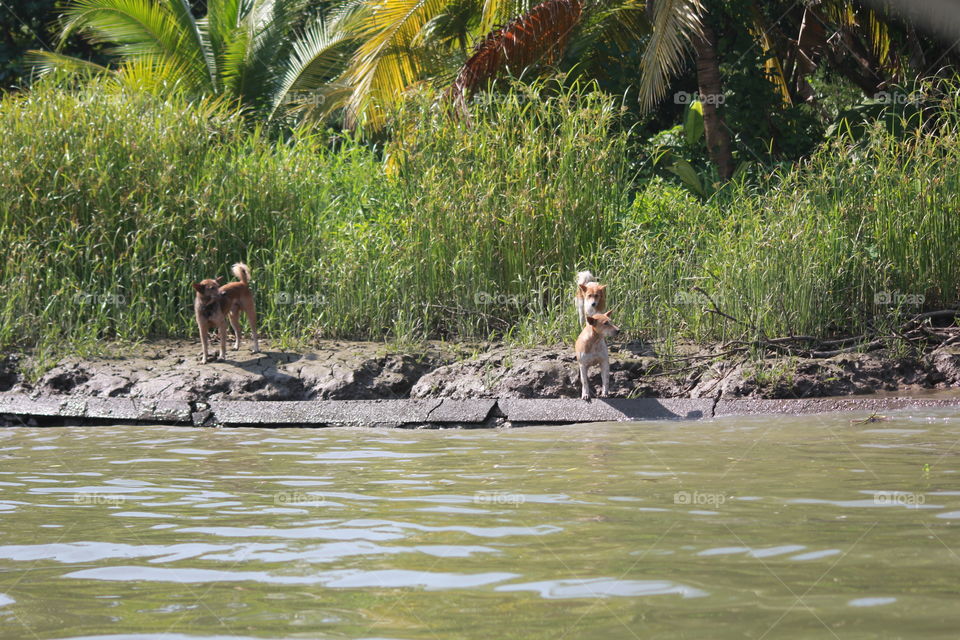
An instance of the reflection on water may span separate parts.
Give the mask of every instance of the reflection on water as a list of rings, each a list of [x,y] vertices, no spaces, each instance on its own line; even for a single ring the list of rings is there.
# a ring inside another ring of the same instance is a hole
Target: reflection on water
[[[960,475],[960,417],[944,410],[893,414],[890,421],[858,426],[848,416],[741,418],[698,423],[664,422],[586,425],[494,431],[389,431],[354,429],[200,430],[160,427],[11,428],[0,431],[0,638],[139,638],[159,640],[226,638],[806,638],[955,637],[960,621]]]

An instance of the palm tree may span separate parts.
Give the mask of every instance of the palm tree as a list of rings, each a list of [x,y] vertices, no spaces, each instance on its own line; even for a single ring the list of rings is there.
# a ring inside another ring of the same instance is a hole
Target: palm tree
[[[383,108],[412,85],[426,79],[455,79],[453,92],[479,90],[483,83],[506,70],[517,76],[528,66],[557,59],[567,43],[609,39],[621,44],[650,36],[640,80],[642,101],[649,108],[661,97],[671,77],[684,63],[693,38],[703,33],[701,0],[597,0],[583,5],[580,0],[546,0],[534,6],[527,0],[362,0],[350,29],[359,44],[338,84],[348,88],[349,97],[339,105],[347,108],[349,121],[366,120],[382,121]],[[467,59],[464,41],[478,38],[479,44]],[[443,48],[454,49],[453,55],[443,58]]]
[[[636,11],[639,0],[597,0],[584,7],[578,33],[573,34],[571,47],[585,49],[584,40],[614,40],[621,48],[632,39],[646,38],[641,60],[638,86],[640,103],[649,110],[664,98],[671,80],[691,58],[694,62],[704,121],[704,134],[709,154],[721,177],[728,179],[735,173],[729,131],[720,110],[723,93],[716,40],[703,0],[647,0],[642,15]],[[816,95],[806,79],[823,60],[871,97],[903,77],[904,60],[892,50],[890,11],[872,8],[851,0],[821,0],[791,7],[781,15],[779,23],[792,25],[794,32],[783,34],[780,25],[766,25],[760,3],[748,3],[753,17],[752,31],[765,52],[769,77],[780,87],[785,103],[815,102]],[[552,12],[557,19],[555,29],[531,28],[528,23],[537,9],[559,4],[564,0],[549,0],[502,29],[491,32],[461,69],[451,91],[462,103],[462,95],[479,89],[506,69],[506,64],[490,64],[495,57],[519,60],[536,59],[553,44],[562,47],[569,34],[570,13]],[[916,57],[917,35],[911,25],[905,25],[910,58]]]
[[[307,4],[306,0],[208,0],[206,17],[195,19],[187,0],[73,0],[64,8],[61,42],[78,31],[96,42],[110,44],[109,52],[121,59],[119,67],[107,68],[55,52],[34,51],[30,60],[44,71],[56,69],[110,74],[121,80],[164,86],[198,96],[223,96],[237,100],[250,111],[275,116],[296,102],[295,96],[321,85],[338,75],[354,42],[343,36],[338,24],[347,19],[348,11],[337,12],[326,21],[314,19],[298,31]]]
[[[649,36],[642,56],[639,95],[641,105],[649,109],[663,99],[671,79],[681,68],[692,50],[695,59],[699,90],[703,100],[704,134],[710,156],[722,178],[729,179],[734,171],[729,131],[718,108],[723,94],[715,37],[711,28],[703,19],[704,9],[701,0],[648,0],[645,13],[639,13],[637,4],[631,0],[610,3],[598,2],[585,9],[586,38],[603,37],[625,39]],[[546,0],[504,27],[493,31],[485,38],[459,72],[450,92],[461,105],[465,95],[480,89],[510,66],[523,68],[562,49],[573,30],[581,20],[580,0]]]

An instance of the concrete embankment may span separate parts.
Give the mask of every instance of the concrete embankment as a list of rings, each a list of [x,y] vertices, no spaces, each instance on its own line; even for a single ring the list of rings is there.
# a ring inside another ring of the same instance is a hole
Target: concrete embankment
[[[674,420],[697,420],[740,415],[789,415],[843,412],[873,413],[902,409],[960,408],[960,397],[859,397],[774,400],[766,399],[738,399],[714,401],[706,399],[596,399],[589,401],[564,399],[384,400],[306,401],[230,401],[194,402],[171,400],[143,400],[119,398],[32,398],[20,394],[0,393],[0,416],[7,425],[150,423],[199,426],[314,427],[348,426],[408,428],[482,428],[553,424],[569,424],[614,421]]]
[[[0,359],[0,424],[84,422],[124,422],[196,425],[284,425],[463,426],[474,427],[658,419],[701,419],[737,414],[747,415],[844,411],[881,411],[898,408],[960,405],[960,347],[944,347],[911,357],[893,357],[883,352],[849,353],[829,358],[774,358],[763,360],[736,360],[707,347],[696,348],[685,356],[662,356],[645,344],[613,345],[611,357],[612,398],[581,401],[578,373],[571,349],[564,346],[524,348],[496,345],[425,344],[403,351],[378,343],[321,341],[308,350],[282,350],[264,340],[264,352],[228,351],[227,359],[202,365],[197,361],[197,344],[189,341],[169,341],[130,346],[110,357],[64,359],[38,377],[26,374],[28,358],[11,354]]]

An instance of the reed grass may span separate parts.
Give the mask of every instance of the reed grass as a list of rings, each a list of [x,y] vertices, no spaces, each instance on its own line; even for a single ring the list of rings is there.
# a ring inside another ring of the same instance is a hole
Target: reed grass
[[[610,286],[613,307],[629,336],[663,340],[716,340],[753,334],[830,336],[878,331],[915,312],[955,304],[960,275],[956,249],[960,244],[960,141],[954,112],[946,108],[934,127],[899,139],[877,128],[864,143],[834,140],[801,165],[748,184],[730,185],[705,202],[660,179],[639,184],[614,99],[582,88],[547,91],[523,87],[475,110],[470,125],[432,108],[430,95],[413,98],[394,117],[392,142],[378,150],[351,136],[303,128],[278,139],[222,105],[153,96],[93,83],[70,90],[48,83],[0,101],[0,244],[5,250],[0,263],[0,347],[54,354],[119,341],[194,336],[191,281],[228,273],[230,263],[243,260],[252,267],[262,334],[286,342],[324,337],[379,340],[504,339],[527,343],[571,341],[577,331],[572,301],[574,273],[587,267]],[[697,286],[742,325],[706,312],[710,305]]]

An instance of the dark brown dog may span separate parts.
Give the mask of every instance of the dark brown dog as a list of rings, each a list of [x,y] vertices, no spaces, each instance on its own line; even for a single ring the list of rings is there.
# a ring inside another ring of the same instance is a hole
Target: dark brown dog
[[[256,314],[253,295],[249,287],[250,270],[243,262],[232,265],[231,272],[238,280],[221,286],[222,277],[207,279],[192,285],[196,292],[194,307],[202,345],[201,362],[206,363],[208,359],[209,329],[217,328],[220,341],[219,355],[221,360],[226,358],[226,321],[228,317],[235,334],[235,343],[234,350],[239,350],[241,338],[239,319],[240,312],[245,313],[250,323],[253,342],[252,353],[259,353],[258,337],[256,325]]]

